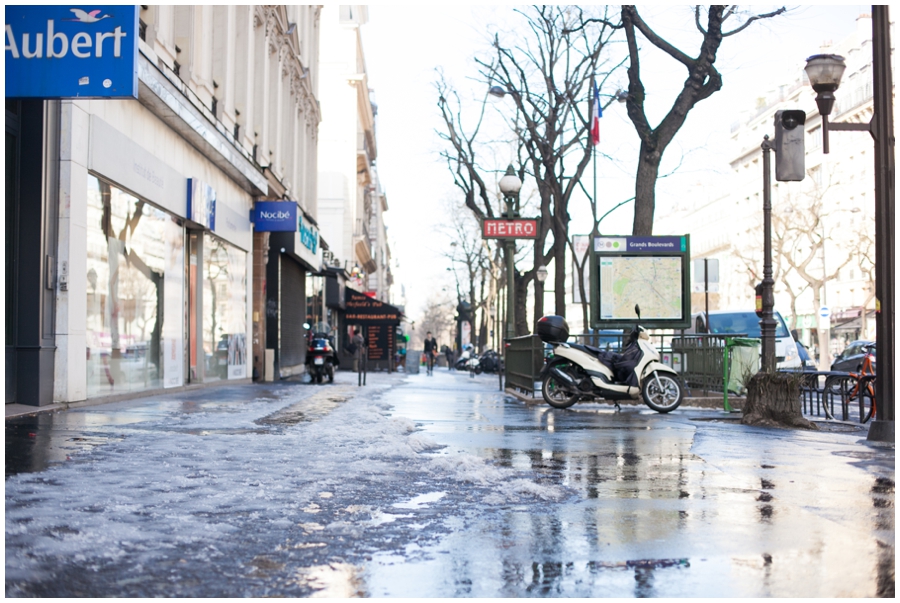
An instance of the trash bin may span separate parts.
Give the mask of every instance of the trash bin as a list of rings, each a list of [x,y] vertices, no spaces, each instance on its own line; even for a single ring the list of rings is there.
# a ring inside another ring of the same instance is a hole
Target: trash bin
[[[407,350],[405,370],[410,374],[418,374],[421,361],[422,351]]]
[[[744,383],[749,376],[759,371],[761,339],[757,338],[739,337],[726,337],[725,342],[723,364],[723,375],[724,407],[727,412],[731,412],[732,408],[728,402],[728,395],[729,391],[739,394],[744,393],[745,389]]]

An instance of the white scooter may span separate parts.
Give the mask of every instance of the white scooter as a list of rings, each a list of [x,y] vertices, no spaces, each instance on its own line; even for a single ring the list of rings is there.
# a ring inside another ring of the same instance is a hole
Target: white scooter
[[[647,406],[660,413],[667,413],[677,408],[682,403],[683,393],[676,371],[660,362],[660,356],[643,327],[636,325],[621,353],[608,352],[592,346],[566,343],[568,327],[564,319],[558,316],[544,316],[538,322],[537,331],[542,340],[553,346],[553,357],[549,360],[541,374],[543,399],[551,406],[562,409],[570,407],[579,401],[601,398],[613,401],[642,397]],[[640,308],[636,305],[635,310],[640,321]]]

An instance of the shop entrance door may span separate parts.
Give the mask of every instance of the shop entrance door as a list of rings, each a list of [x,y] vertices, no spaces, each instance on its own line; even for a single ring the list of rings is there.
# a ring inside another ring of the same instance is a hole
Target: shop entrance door
[[[16,363],[15,346],[16,300],[15,290],[17,258],[16,230],[19,172],[18,167],[19,151],[19,124],[20,102],[6,99],[6,140],[5,145],[6,179],[5,208],[6,253],[5,257],[6,275],[5,296],[6,330],[5,359],[6,405],[16,401]]]
[[[201,231],[188,231],[187,240],[188,244],[185,280],[187,284],[187,311],[188,315],[187,326],[188,331],[186,339],[189,351],[186,355],[187,369],[187,382],[196,383],[203,381],[204,371],[204,357],[202,342],[202,318],[202,266],[201,262],[203,237]]]

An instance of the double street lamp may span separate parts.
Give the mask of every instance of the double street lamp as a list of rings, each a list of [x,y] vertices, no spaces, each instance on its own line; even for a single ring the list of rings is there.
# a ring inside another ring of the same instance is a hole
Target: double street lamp
[[[829,124],[828,119],[835,101],[834,92],[838,89],[845,67],[844,59],[837,55],[822,54],[810,56],[805,69],[811,85],[817,94],[816,101],[822,119],[823,153],[829,153],[828,131],[868,131],[874,139],[876,255],[876,354],[879,362],[876,380],[876,416],[870,427],[868,439],[894,442],[894,222],[895,176],[892,79],[889,6],[877,5],[872,7],[873,117],[869,123],[839,123]]]
[[[514,273],[515,239],[510,239],[505,242],[506,248],[507,294],[507,315],[506,338],[510,339],[515,337],[515,288]],[[499,180],[499,187],[506,203],[506,218],[511,220],[518,216],[517,207],[518,196],[523,182],[516,174],[511,163],[507,169],[506,174]]]

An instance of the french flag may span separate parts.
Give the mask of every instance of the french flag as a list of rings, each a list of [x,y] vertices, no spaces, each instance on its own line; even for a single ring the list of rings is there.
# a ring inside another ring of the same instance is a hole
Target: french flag
[[[591,134],[592,144],[596,146],[600,141],[600,128],[599,121],[603,114],[600,102],[599,94],[599,90],[595,82],[594,85],[594,94],[592,112],[592,117]]]

